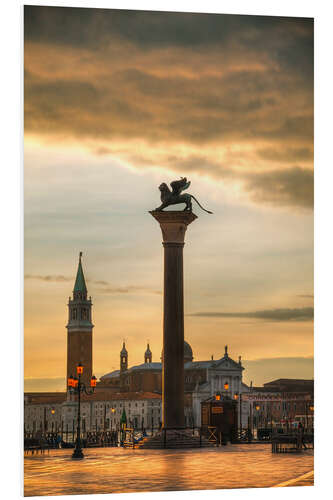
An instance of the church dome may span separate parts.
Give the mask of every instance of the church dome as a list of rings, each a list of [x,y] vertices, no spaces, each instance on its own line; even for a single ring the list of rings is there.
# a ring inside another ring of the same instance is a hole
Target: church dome
[[[184,343],[184,363],[193,361],[193,352],[191,346],[185,340]]]
[[[184,342],[184,363],[190,362],[193,361],[193,352],[191,347],[189,343],[185,341]],[[163,351],[162,349],[161,356],[161,362],[163,359]]]

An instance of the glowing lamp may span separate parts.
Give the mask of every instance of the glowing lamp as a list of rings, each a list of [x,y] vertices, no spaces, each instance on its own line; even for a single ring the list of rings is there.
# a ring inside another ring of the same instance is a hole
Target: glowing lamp
[[[234,395],[234,399],[237,400],[238,400],[239,395],[237,394],[239,393],[235,393]]]
[[[229,384],[230,383],[226,382],[224,384],[224,389],[227,391],[229,388]]]
[[[73,386],[75,389],[78,385],[78,379],[75,377],[73,380]]]
[[[114,415],[115,411],[115,408],[111,408],[111,411]]]
[[[91,378],[90,385],[92,388],[96,387],[97,380],[95,376],[93,375]]]
[[[256,411],[260,410],[260,405],[256,404],[255,407]]]
[[[221,401],[221,395],[220,394],[216,394],[215,396],[215,400],[219,401],[220,399]]]
[[[68,379],[68,387],[74,387],[74,379],[72,375],[70,375],[70,377]]]
[[[314,406],[312,405],[309,406],[310,411],[314,411]]]
[[[80,362],[77,366],[77,373],[78,375],[82,375],[83,373],[83,366]]]
[[[53,407],[51,410],[51,414],[54,415],[55,414],[55,410]]]

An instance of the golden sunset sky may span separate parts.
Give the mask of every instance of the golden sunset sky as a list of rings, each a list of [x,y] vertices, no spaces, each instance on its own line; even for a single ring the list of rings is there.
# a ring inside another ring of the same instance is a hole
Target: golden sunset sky
[[[94,370],[97,377],[119,367],[119,353],[125,338],[131,365],[142,363],[148,338],[155,361],[159,361],[162,347],[162,318],[163,252],[160,229],[148,212],[159,205],[158,184],[184,176],[191,180],[190,192],[214,215],[208,215],[193,204],[199,218],[188,229],[184,251],[185,295],[185,338],[192,345],[195,361],[222,357],[226,343],[234,360],[241,354],[245,369],[244,380],[259,385],[278,377],[313,378],[313,20],[302,18],[177,13],[24,6],[24,59],[25,283],[25,390],[63,390],[65,385],[67,301],[73,290],[79,252],[83,251],[83,265],[89,293],[93,299],[94,345]]]

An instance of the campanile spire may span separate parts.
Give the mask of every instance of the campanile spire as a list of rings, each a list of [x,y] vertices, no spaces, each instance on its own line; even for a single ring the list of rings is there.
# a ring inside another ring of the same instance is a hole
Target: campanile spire
[[[82,257],[82,253],[80,250],[79,257],[79,261],[76,278],[73,293],[74,299],[76,294],[78,297],[87,298],[87,289],[84,276],[81,259]]]

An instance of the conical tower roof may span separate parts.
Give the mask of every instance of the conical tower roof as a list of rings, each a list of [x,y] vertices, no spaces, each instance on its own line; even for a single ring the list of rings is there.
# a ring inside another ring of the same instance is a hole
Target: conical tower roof
[[[81,292],[85,294],[87,293],[87,289],[81,262],[82,252],[80,252],[79,257],[79,262],[78,267],[75,284],[74,287],[74,292]]]
[[[128,353],[125,346],[125,340],[123,343],[123,347],[120,353],[122,355],[127,355]]]

